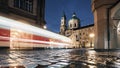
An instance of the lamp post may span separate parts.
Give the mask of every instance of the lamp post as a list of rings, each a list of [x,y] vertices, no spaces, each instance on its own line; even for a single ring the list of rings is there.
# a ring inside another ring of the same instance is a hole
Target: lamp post
[[[95,35],[93,34],[95,33],[91,33],[92,34],[89,34],[90,39],[91,37],[90,41],[91,39],[90,44],[91,49],[92,47],[93,42],[92,44],[92,42]]]

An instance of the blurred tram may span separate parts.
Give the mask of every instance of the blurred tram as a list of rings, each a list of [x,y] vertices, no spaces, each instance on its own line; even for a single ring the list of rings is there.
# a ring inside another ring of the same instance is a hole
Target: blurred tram
[[[68,38],[58,34],[51,32],[47,30],[42,29],[34,26],[30,25],[14,20],[0,16],[0,47],[10,47],[12,49],[21,49],[36,48],[71,48],[70,44],[71,40]]]

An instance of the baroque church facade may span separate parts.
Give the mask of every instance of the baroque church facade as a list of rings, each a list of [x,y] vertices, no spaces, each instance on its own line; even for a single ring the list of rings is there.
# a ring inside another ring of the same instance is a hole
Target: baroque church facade
[[[89,25],[82,27],[81,28],[81,23],[79,18],[77,17],[75,13],[73,13],[72,18],[68,21],[68,25],[65,24],[67,24],[66,19],[66,15],[64,14],[61,18],[60,33],[60,34],[68,37],[72,39],[71,46],[75,48],[94,48],[94,24]]]

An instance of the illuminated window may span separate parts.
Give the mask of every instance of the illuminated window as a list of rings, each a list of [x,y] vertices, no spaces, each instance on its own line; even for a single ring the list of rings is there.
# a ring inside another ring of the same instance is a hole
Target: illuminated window
[[[14,7],[21,9],[28,12],[33,13],[33,0],[14,0]]]

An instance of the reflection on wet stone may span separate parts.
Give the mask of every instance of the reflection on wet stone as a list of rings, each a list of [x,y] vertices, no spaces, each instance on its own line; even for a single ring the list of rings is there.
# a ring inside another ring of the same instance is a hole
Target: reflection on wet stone
[[[23,66],[1,66],[0,68],[26,68]]]
[[[104,53],[100,52],[96,53],[95,51],[91,50],[88,51],[86,50],[83,51],[83,49],[61,49],[57,50],[38,50],[22,51],[13,51],[9,50],[11,51],[0,54],[0,68],[107,68],[112,67],[119,68],[120,64],[120,58],[119,56],[116,56],[116,54],[118,55],[119,52],[115,53],[108,58],[107,57],[107,52],[102,52]],[[108,65],[106,64],[106,60],[110,61],[108,63],[112,64],[113,65]],[[84,53],[81,53],[82,52]]]

